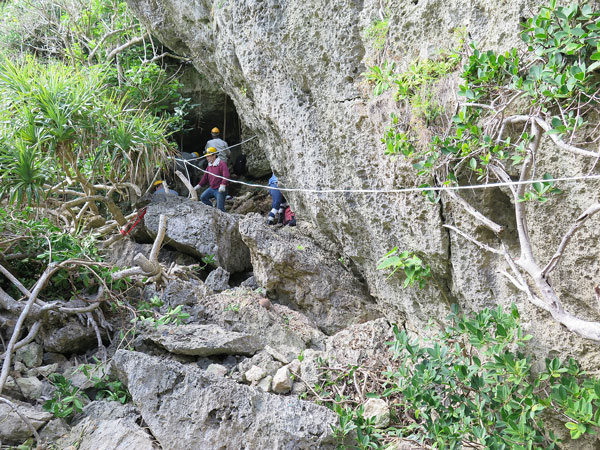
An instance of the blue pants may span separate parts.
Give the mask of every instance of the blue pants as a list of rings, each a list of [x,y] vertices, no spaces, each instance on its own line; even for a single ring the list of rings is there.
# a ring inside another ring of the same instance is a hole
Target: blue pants
[[[209,199],[216,198],[217,202],[217,208],[222,211],[226,211],[224,206],[225,204],[226,192],[219,192],[218,189],[213,189],[209,187],[201,194],[200,200],[205,204],[209,206],[213,206],[211,200]]]
[[[269,194],[271,195],[272,199],[272,209],[279,210],[281,204],[284,200],[283,201],[283,196],[280,190],[270,189],[269,190]]]

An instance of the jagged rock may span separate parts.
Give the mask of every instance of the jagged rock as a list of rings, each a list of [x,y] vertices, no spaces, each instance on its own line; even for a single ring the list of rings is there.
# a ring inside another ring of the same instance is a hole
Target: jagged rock
[[[97,344],[97,339],[95,331],[92,327],[87,327],[78,322],[76,318],[71,317],[61,326],[56,326],[54,322],[46,323],[40,331],[41,339],[44,349],[49,352],[67,354],[84,352]]]
[[[55,419],[49,421],[41,430],[39,433],[41,441],[46,443],[51,449],[50,445],[55,443],[66,436],[70,431],[70,427],[66,423],[64,419]]]
[[[155,437],[162,446],[171,450],[188,450],[191,442],[198,449],[224,448],[229,449],[249,448],[256,449],[334,449],[336,445],[330,426],[337,423],[337,416],[327,408],[292,398],[282,398],[227,379],[211,377],[199,369],[135,352],[119,350],[112,359],[118,376],[128,387],[135,404],[139,406],[143,418]]]
[[[313,319],[325,333],[332,334],[353,323],[360,323],[377,317],[375,305],[363,285],[334,258],[317,246],[311,239],[301,235],[298,230],[287,227],[276,230],[266,225],[263,218],[254,216],[243,219],[240,223],[240,234],[250,249],[254,275],[261,286],[265,287],[268,293],[279,302],[291,305]]]
[[[292,382],[289,369],[286,365],[278,370],[273,378],[272,383],[272,388],[273,392],[279,394],[287,392],[291,390],[292,386]]]
[[[282,305],[274,304],[270,311],[259,305],[260,293],[239,288],[227,292],[199,299],[196,305],[190,311],[193,317],[204,323],[214,323],[228,330],[250,334],[259,338],[264,345],[269,345],[282,354],[289,360],[296,358],[301,351],[307,347],[321,348],[325,335],[318,329],[314,323],[298,312]]]
[[[229,289],[229,281],[230,273],[221,267],[217,267],[216,269],[212,270],[208,276],[205,281],[205,285],[210,289],[216,292],[220,292]]]
[[[19,444],[33,435],[28,427],[19,416],[10,406],[4,403],[0,402],[0,441],[3,444]],[[45,412],[40,409],[34,408],[27,404],[14,401],[13,403],[18,407],[19,412],[29,419],[34,429],[38,430],[54,417],[52,414]]]
[[[390,409],[386,401],[382,399],[373,398],[369,398],[366,402],[364,406],[363,415],[365,419],[374,418],[374,426],[378,428],[385,428],[389,425],[390,421]]]
[[[143,333],[143,338],[156,344],[174,354],[199,356],[222,355],[231,354],[252,355],[264,347],[257,337],[244,333],[228,331],[215,324],[205,325],[191,324],[176,326],[160,326],[156,329],[148,328]]]
[[[219,364],[210,364],[206,370],[207,370],[207,372],[213,375],[221,377],[225,377],[227,375],[228,371],[227,367],[224,366]]]
[[[264,378],[267,374],[267,371],[261,367],[254,365],[252,365],[252,366],[249,370],[244,373],[244,376],[247,381],[251,383],[255,383],[259,381]]]
[[[156,450],[160,447],[155,445],[150,435],[135,422],[139,419],[139,414],[132,405],[122,405],[117,402],[92,402],[84,408],[83,413],[84,418],[71,430],[70,434],[59,442],[63,449],[72,442],[78,442],[77,450]]]
[[[21,348],[16,351],[15,356],[15,361],[21,361],[29,368],[39,367],[42,363],[42,359],[43,353],[42,347],[38,344],[33,342]]]
[[[167,218],[167,228],[165,242],[180,251],[199,258],[206,255],[214,255],[216,264],[231,273],[241,272],[250,269],[250,257],[248,249],[241,239],[238,229],[239,216],[226,213],[198,202],[175,199],[149,205],[144,220],[145,226],[151,234],[155,235],[158,229],[158,222],[160,215],[164,214]]]
[[[13,396],[21,398],[21,395],[24,399],[31,400],[35,400],[41,397],[43,390],[43,383],[35,377],[26,377],[18,378],[8,377],[5,386],[6,391]]]
[[[104,260],[108,263],[121,268],[125,268],[135,266],[133,259],[137,253],[141,253],[148,258],[152,248],[152,244],[144,244],[135,242],[129,239],[122,239],[113,244],[105,250]],[[196,259],[188,255],[168,250],[164,246],[160,251],[158,257],[159,262],[168,267],[172,262],[180,265],[190,265],[198,262]]]
[[[270,392],[273,378],[271,375],[265,377],[259,381],[256,387],[264,392]]]
[[[185,280],[177,278],[169,281],[163,291],[157,291],[154,286],[147,286],[144,293],[144,298],[149,299],[156,295],[160,297],[165,306],[174,308],[180,305],[194,306],[199,299],[213,294],[213,292],[203,281],[195,279]]]
[[[300,365],[300,371],[302,379],[311,386],[319,382],[319,370],[323,364],[330,366],[351,366],[355,365],[367,368],[374,367],[388,367],[392,354],[389,348],[385,343],[393,340],[392,326],[384,319],[379,319],[362,324],[352,325],[347,329],[327,338],[325,342],[324,351],[316,351],[312,349],[305,350]]]
[[[294,395],[298,396],[306,392],[307,392],[307,386],[302,382],[294,382],[292,386],[291,393]]]
[[[257,281],[256,283],[256,278],[252,275],[241,283],[240,286],[242,287],[246,287],[250,289],[255,289],[259,287]]]
[[[27,376],[32,377],[42,376],[47,378],[51,374],[57,372],[59,366],[56,362],[52,364],[46,365],[32,368],[26,372]]]

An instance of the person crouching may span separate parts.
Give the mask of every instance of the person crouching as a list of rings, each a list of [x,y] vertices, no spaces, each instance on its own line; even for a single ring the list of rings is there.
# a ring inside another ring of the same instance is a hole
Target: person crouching
[[[208,206],[212,206],[211,199],[216,197],[217,203],[217,208],[222,211],[225,211],[226,188],[230,174],[226,163],[217,156],[217,150],[213,147],[209,147],[204,155],[208,161],[208,165],[202,178],[195,188],[197,190],[206,185],[210,186],[201,195],[200,200]],[[219,178],[221,176],[227,179]]]

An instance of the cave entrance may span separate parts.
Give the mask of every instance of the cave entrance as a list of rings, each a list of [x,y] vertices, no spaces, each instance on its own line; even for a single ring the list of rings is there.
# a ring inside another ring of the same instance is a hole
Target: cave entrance
[[[221,131],[220,138],[226,141],[229,146],[237,144],[241,141],[241,123],[237,111],[233,102],[226,94],[222,93],[219,95],[203,95],[201,99],[194,99],[196,106],[192,117],[188,117],[188,124],[187,129],[174,135],[180,151],[190,153],[197,152],[201,154],[204,152],[206,142],[212,138],[211,131],[215,126]],[[231,160],[228,164],[231,166],[240,152],[240,145],[231,149]]]

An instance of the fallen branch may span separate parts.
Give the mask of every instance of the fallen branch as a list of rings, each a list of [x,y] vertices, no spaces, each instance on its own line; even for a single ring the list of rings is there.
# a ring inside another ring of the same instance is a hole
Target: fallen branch
[[[197,201],[198,199],[197,195],[197,191],[193,188],[190,182],[186,176],[180,171],[176,169],[175,173],[180,179],[184,184],[188,191],[192,200]]]
[[[165,236],[167,221],[166,216],[161,215],[159,219],[159,224],[158,231],[148,260],[142,253],[137,253],[132,261],[138,266],[119,271],[112,275],[112,280],[119,280],[130,276],[141,275],[145,277],[150,277],[149,282],[158,282],[161,278],[166,277],[158,261],[158,254]]]

